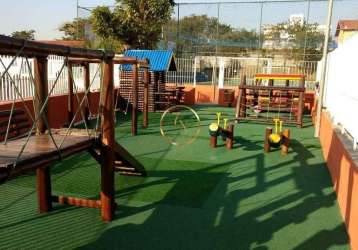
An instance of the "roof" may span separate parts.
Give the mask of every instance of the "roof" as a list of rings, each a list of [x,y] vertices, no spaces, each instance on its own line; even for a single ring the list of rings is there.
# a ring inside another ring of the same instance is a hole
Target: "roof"
[[[150,71],[177,71],[176,66],[174,58],[173,51],[167,50],[129,50],[125,51],[124,56],[135,57],[138,59],[148,59],[149,61],[149,65]],[[130,68],[129,65],[124,65],[124,70],[131,70],[131,66]]]
[[[341,30],[348,31],[358,31],[358,20],[340,20],[337,25],[337,29],[336,30],[335,36],[339,36],[338,35]]]

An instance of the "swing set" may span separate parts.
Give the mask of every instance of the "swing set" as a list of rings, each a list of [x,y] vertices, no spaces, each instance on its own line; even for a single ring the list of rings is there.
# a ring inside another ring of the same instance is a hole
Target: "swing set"
[[[0,75],[0,79],[7,75],[16,94],[23,104],[25,111],[19,111],[14,99],[11,106],[11,110],[0,114],[2,118],[8,116],[8,122],[1,121],[6,125],[6,131],[0,149],[0,181],[3,182],[29,171],[36,170],[39,212],[44,213],[51,210],[53,202],[100,209],[103,221],[109,221],[113,219],[116,205],[114,197],[114,173],[117,169],[123,174],[146,176],[146,172],[141,164],[115,140],[115,93],[113,79],[113,69],[115,64],[132,64],[136,70],[140,62],[134,58],[126,57],[116,58],[113,52],[109,51],[93,50],[46,44],[38,42],[12,38],[0,35],[0,55],[9,55],[14,57],[7,67],[0,59],[4,72]],[[52,194],[50,168],[54,163],[67,157],[85,151],[89,152],[100,164],[101,180],[100,200],[93,200]],[[68,127],[60,129],[52,129],[49,124],[47,113],[50,97],[66,67],[68,71],[69,96]],[[33,103],[34,109],[33,115],[22,96],[16,83],[9,73],[9,70],[16,60],[21,57],[23,62],[20,68],[24,65],[28,68],[34,89]],[[99,101],[95,125],[91,127],[89,120],[91,109],[90,89],[97,74],[100,74],[101,85],[99,95]],[[48,87],[47,58],[50,54],[61,56],[65,58],[63,63],[52,86]],[[72,71],[73,65],[80,65],[84,67],[85,90],[81,99],[73,78]],[[30,128],[27,133],[17,131],[16,126],[20,118],[26,124],[25,117],[30,118],[30,124],[24,125],[21,129]],[[137,123],[137,113],[132,111],[132,133],[136,135]],[[97,63],[98,67],[94,77],[90,80],[89,63]],[[77,117],[81,118],[84,129],[73,128]],[[135,93],[137,78],[133,80],[133,99],[137,98]],[[29,58],[33,58],[33,76],[29,61]],[[77,100],[77,110],[74,110],[74,100]],[[136,100],[133,104],[135,110]]]
[[[237,121],[243,121],[241,120],[271,123],[275,117],[279,117],[287,124],[295,124],[299,127],[303,127],[304,94],[305,95],[305,75],[287,74],[255,74],[255,85],[247,85],[246,76],[243,77],[240,85],[235,117]]]

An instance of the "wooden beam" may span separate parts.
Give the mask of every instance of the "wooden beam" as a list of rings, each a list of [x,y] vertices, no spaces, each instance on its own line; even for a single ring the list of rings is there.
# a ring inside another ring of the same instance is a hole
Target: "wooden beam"
[[[283,141],[281,147],[281,154],[284,155],[288,154],[290,141],[290,131],[289,129],[285,129],[282,133],[282,139]]]
[[[73,71],[72,70],[72,63],[68,62],[67,66],[68,72],[68,98],[67,115],[67,119],[68,125],[70,124],[73,118],[74,112],[74,100],[73,85],[74,83],[72,75]]]
[[[114,52],[110,51],[95,50],[89,49],[72,47],[60,45],[51,44],[43,43],[36,41],[32,41],[21,39],[14,38],[2,35],[0,35],[0,54],[15,55],[22,49],[22,53],[19,54],[22,56],[36,57],[40,56],[40,57],[44,56],[45,57],[50,54],[62,56],[86,58],[91,59],[98,59],[102,60],[106,58],[114,58]]]
[[[84,63],[83,66],[83,70],[84,82],[85,90],[87,90],[89,88],[90,84],[90,70],[89,63]],[[88,119],[90,114],[91,98],[91,92],[89,91],[87,95],[87,97],[88,105],[85,105],[85,121],[88,125]]]
[[[231,149],[233,148],[234,140],[234,124],[230,124],[228,127],[227,132],[226,145],[227,149]]]
[[[238,97],[237,99],[235,117],[238,122],[239,117],[245,116],[246,110],[245,106],[246,102],[246,92],[245,88],[239,88]],[[244,75],[241,80],[240,86],[246,86],[246,75]]]
[[[94,200],[79,198],[74,197],[58,196],[51,196],[51,201],[54,202],[61,204],[71,205],[84,207],[95,208],[101,208],[101,201],[99,200]]]
[[[40,111],[44,103],[48,93],[48,89],[47,68],[47,58],[45,57],[36,57],[34,60],[34,72],[35,90],[36,94],[34,97],[34,103],[35,109],[34,111],[36,115],[36,117],[38,117],[40,113]],[[47,116],[47,107],[46,107],[43,113],[43,115],[38,121],[36,125],[36,132],[37,134],[41,134],[45,132],[46,128],[45,121],[43,120],[43,116]]]
[[[303,117],[304,105],[305,93],[303,90],[299,95],[299,100],[297,114],[297,127],[298,125],[301,129],[303,125]],[[300,82],[300,88],[306,89],[305,88],[305,77],[303,77]]]
[[[101,202],[102,206],[101,209],[102,219],[105,221],[111,221],[114,217],[115,204],[114,195],[114,162],[115,158],[114,151],[115,139],[114,106],[114,94],[113,71],[113,59],[106,59],[104,63],[103,88],[101,94],[100,113],[101,111],[101,127],[102,135],[101,140],[102,144],[101,151],[102,160],[101,173]]]
[[[287,91],[292,91],[301,92],[305,92],[305,88],[303,87],[290,87],[272,86],[264,86],[256,85],[258,86],[252,85],[240,85],[239,88],[242,89],[259,90],[270,90]]]
[[[216,148],[217,146],[217,135],[211,135],[210,138],[210,145],[212,148]]]
[[[43,166],[45,167],[40,167],[36,169],[37,179],[37,192],[38,198],[39,212],[41,213],[45,213],[50,211],[52,207],[51,200],[51,184],[50,167],[48,166]]]
[[[137,112],[138,108],[138,69],[137,64],[133,64],[132,67],[132,118],[131,131],[133,136],[137,135],[137,128],[138,116]]]
[[[268,127],[267,127],[265,131],[264,146],[264,152],[266,153],[270,152],[270,143],[269,138],[272,133],[272,128]]]
[[[148,114],[149,90],[149,83],[150,79],[149,72],[149,68],[147,67],[144,68],[143,76],[144,88],[143,107],[143,128],[147,128],[148,126]],[[146,59],[146,63],[149,64],[149,63]]]

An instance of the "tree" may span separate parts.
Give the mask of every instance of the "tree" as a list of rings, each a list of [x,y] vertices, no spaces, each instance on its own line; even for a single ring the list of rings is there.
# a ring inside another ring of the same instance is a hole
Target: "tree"
[[[241,53],[250,49],[257,48],[258,44],[259,36],[255,31],[244,29],[236,29],[227,24],[219,22],[218,18],[205,15],[193,15],[184,17],[178,21],[173,19],[165,26],[165,38],[168,43],[174,41],[175,41],[178,49],[177,53],[180,52],[213,52],[224,53],[228,52],[233,53]]]
[[[171,0],[116,0],[117,4],[113,11],[109,7],[99,6],[92,11],[91,20],[93,27],[93,29],[97,36],[104,40],[112,39],[121,41],[133,48],[150,49],[155,48],[162,32],[162,27],[170,18],[175,3]]]
[[[12,32],[11,37],[16,38],[30,40],[35,40],[35,35],[36,31],[32,29],[30,30],[25,30]]]
[[[91,22],[87,19],[83,18],[76,18],[72,21],[63,23],[59,28],[59,32],[60,31],[64,33],[63,39],[66,40],[85,40],[85,27]]]
[[[270,26],[268,30],[265,35],[264,39],[272,41],[277,47],[286,51],[285,54],[293,59],[314,60],[320,59],[322,51],[322,47],[324,39],[324,34],[318,30],[318,23],[309,23],[305,22],[301,23],[297,22],[293,23],[287,21],[274,25]]]

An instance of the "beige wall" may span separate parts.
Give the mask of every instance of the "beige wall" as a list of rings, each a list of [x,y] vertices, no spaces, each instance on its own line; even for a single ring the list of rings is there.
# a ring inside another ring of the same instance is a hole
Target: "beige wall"
[[[358,31],[340,31],[338,37],[337,36],[337,41],[338,45],[342,44],[345,41],[353,36],[358,33]]]

